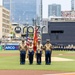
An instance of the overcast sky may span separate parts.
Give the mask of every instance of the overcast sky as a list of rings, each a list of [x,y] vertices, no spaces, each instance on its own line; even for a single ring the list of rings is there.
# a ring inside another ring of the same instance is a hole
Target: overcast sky
[[[0,5],[2,5],[2,0],[0,0]]]
[[[71,0],[43,0],[43,17],[46,18],[48,17],[48,5],[51,4],[56,3],[57,4],[61,4],[61,10],[71,10]],[[0,0],[0,5],[2,5],[2,0]],[[8,1],[9,1],[10,0],[8,0]]]

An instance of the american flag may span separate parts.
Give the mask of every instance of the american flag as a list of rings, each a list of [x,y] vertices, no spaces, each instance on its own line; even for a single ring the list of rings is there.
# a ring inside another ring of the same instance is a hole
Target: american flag
[[[29,46],[30,44],[30,38],[28,36],[26,39],[26,45]]]

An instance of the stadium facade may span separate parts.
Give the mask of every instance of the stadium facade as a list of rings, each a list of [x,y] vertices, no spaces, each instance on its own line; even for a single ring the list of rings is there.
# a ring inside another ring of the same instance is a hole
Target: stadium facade
[[[71,44],[75,45],[75,22],[48,22],[48,33],[42,35],[43,44],[46,43],[46,39],[50,39],[50,40],[52,44],[56,44],[59,45],[57,44],[62,45],[73,45]]]

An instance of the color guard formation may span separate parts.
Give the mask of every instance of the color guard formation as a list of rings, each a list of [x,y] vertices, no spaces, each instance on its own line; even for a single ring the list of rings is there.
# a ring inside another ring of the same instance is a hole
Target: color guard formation
[[[51,63],[51,58],[52,50],[52,46],[50,42],[51,41],[47,39],[46,42],[46,44],[44,45],[41,44],[41,41],[39,41],[37,42],[36,51],[34,51],[33,44],[32,40],[31,42],[30,40],[30,45],[28,47],[24,42],[24,40],[22,40],[22,42],[19,47],[20,51],[20,63],[21,65],[25,64],[26,54],[28,55],[29,64],[31,64],[29,65],[33,64],[34,54],[36,58],[36,61],[37,65],[41,65],[42,61],[42,54],[44,50],[45,56],[45,63],[46,65],[50,65]]]

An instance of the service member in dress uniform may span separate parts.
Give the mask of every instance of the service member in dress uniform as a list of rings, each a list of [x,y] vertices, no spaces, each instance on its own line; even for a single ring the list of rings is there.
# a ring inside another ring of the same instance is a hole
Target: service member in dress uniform
[[[33,64],[33,60],[34,54],[33,45],[32,41],[30,41],[30,45],[28,47],[28,54],[29,60],[29,64]]]
[[[40,40],[38,40],[37,47],[36,56],[37,64],[40,65],[41,63],[42,51],[42,46],[44,45],[42,45]]]
[[[19,49],[20,47],[20,64],[25,64],[26,53],[27,47],[24,42],[24,40],[22,40],[22,44],[21,42]]]
[[[52,50],[52,46],[49,39],[45,40],[47,41],[45,45],[45,61],[47,65],[50,64],[51,64],[51,56]]]

